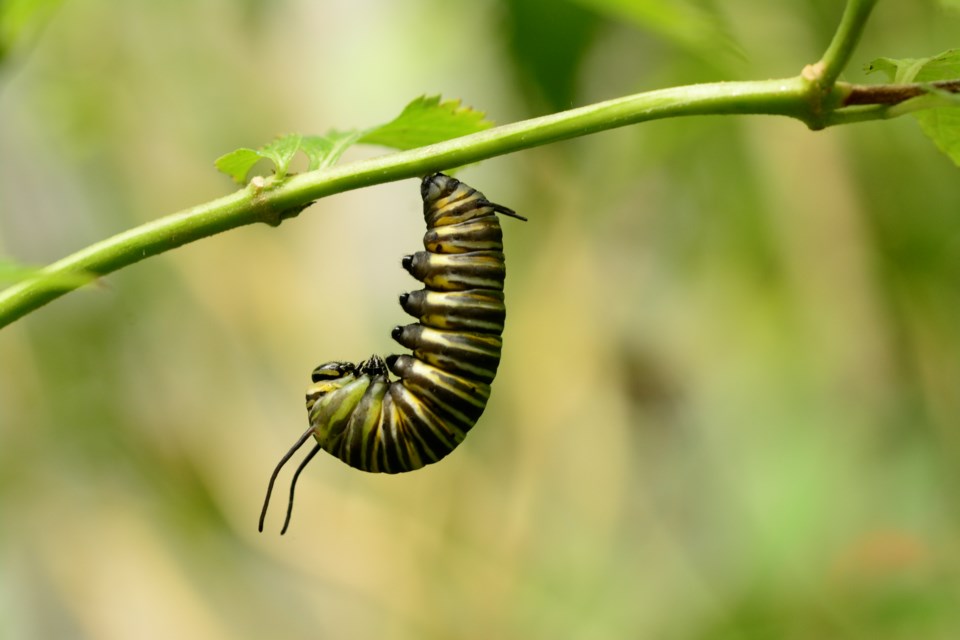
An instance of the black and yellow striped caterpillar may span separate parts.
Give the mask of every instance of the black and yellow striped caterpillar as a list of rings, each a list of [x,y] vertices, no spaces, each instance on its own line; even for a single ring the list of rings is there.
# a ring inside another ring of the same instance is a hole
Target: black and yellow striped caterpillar
[[[509,208],[489,202],[482,193],[441,172],[424,178],[420,187],[427,230],[424,239],[425,250],[403,257],[402,266],[426,287],[400,296],[400,305],[419,322],[393,329],[392,338],[413,351],[412,355],[391,355],[385,361],[376,355],[359,363],[335,361],[319,365],[313,372],[306,399],[310,427],[281,459],[270,478],[259,524],[261,532],[275,481],[284,464],[312,436],[318,441],[293,474],[287,513],[281,534],[289,527],[296,482],[304,467],[322,449],[361,471],[395,473],[415,470],[442,459],[459,445],[484,411],[500,359],[505,310],[503,291],[505,269],[499,213],[526,221]],[[391,382],[388,370],[400,378]]]

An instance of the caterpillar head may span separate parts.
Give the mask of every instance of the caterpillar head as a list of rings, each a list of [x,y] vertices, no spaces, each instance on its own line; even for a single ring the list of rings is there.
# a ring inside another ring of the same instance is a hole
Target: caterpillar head
[[[421,185],[421,195],[423,200],[424,216],[429,229],[440,226],[458,223],[495,212],[522,220],[527,220],[510,209],[498,204],[489,202],[482,193],[456,179],[441,173],[437,173],[423,178]]]
[[[315,403],[322,397],[342,387],[357,377],[357,366],[349,362],[334,361],[322,364],[315,368],[311,375],[312,383],[306,391],[306,403],[308,412],[312,410]]]
[[[311,375],[313,383],[320,383],[321,381],[338,379],[348,375],[354,374],[357,368],[353,363],[340,361],[332,361],[320,365],[315,368]]]
[[[333,361],[322,364],[315,368],[311,375],[312,383],[308,388],[306,394],[306,402],[308,412],[312,411],[313,407],[320,398],[343,387],[358,378],[365,377],[374,378],[387,376],[387,367],[379,356],[374,355],[368,359],[357,364],[343,361]]]
[[[291,480],[290,497],[286,516],[281,534],[285,533],[289,525],[297,479],[304,468],[321,449],[322,430],[318,426],[318,422],[326,428],[330,426],[330,419],[319,419],[314,416],[315,409],[320,412],[324,411],[323,398],[351,384],[362,387],[357,392],[362,394],[372,379],[378,377],[387,379],[387,369],[382,359],[375,355],[368,359],[357,364],[341,361],[333,361],[322,364],[315,368],[311,376],[313,384],[307,389],[306,404],[311,425],[281,459],[275,468],[270,478],[259,521],[259,529],[262,533],[265,518],[275,482],[280,471],[293,454],[303,446],[311,437],[315,437],[318,442],[298,467]]]
[[[426,207],[431,205],[438,200],[450,196],[460,185],[460,181],[456,179],[441,173],[438,173],[424,177],[421,184],[421,196]]]

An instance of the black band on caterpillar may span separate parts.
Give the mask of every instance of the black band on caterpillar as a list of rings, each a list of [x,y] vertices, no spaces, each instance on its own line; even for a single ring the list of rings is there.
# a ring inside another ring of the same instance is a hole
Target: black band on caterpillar
[[[282,534],[289,526],[296,482],[305,465],[322,449],[357,469],[370,472],[397,473],[415,470],[442,459],[459,445],[484,411],[500,359],[505,311],[503,291],[505,272],[501,230],[496,213],[527,220],[509,208],[487,201],[483,194],[451,177],[440,173],[425,177],[420,185],[427,230],[422,251],[403,257],[402,266],[424,285],[424,289],[400,295],[401,307],[419,322],[394,328],[392,335],[397,342],[413,351],[412,355],[393,355],[384,360],[376,356],[359,363],[332,361],[316,367],[306,398],[310,427],[278,463],[269,481],[258,527],[261,532],[275,481],[283,465],[312,435],[317,443],[294,472]],[[400,378],[391,382],[388,371]]]

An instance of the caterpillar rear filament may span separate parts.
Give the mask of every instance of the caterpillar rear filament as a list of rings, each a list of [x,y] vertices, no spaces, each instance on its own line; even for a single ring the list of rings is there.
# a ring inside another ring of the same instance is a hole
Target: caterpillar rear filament
[[[398,473],[415,470],[442,459],[459,445],[484,411],[500,360],[505,311],[503,291],[505,271],[501,229],[496,213],[527,220],[508,208],[488,201],[483,194],[451,177],[439,173],[424,178],[420,187],[427,230],[422,251],[403,257],[402,266],[424,285],[424,289],[400,295],[400,305],[419,322],[393,328],[392,337],[413,354],[388,356],[385,361],[376,355],[358,363],[334,361],[319,365],[312,373],[312,385],[307,389],[306,402],[310,426],[279,462],[270,478],[259,522],[261,532],[276,478],[287,461],[313,436],[317,442],[294,472],[282,534],[289,527],[296,483],[303,469],[321,449],[356,468],[368,472]],[[391,381],[388,371],[400,378]]]

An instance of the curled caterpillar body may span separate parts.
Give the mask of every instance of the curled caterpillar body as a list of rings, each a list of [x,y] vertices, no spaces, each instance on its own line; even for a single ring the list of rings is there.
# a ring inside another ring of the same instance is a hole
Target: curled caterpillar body
[[[392,337],[413,354],[388,356],[385,361],[376,355],[359,363],[332,361],[316,367],[305,398],[310,426],[277,465],[270,479],[259,525],[261,532],[273,485],[281,468],[312,435],[317,443],[294,473],[283,533],[288,529],[296,482],[305,465],[322,449],[357,469],[370,472],[397,473],[415,470],[442,459],[460,444],[484,411],[500,360],[505,311],[503,289],[505,270],[501,230],[496,213],[526,220],[510,209],[488,201],[481,192],[441,173],[424,178],[420,187],[427,230],[424,239],[424,250],[404,257],[401,265],[425,287],[400,296],[400,305],[419,322],[393,328]],[[399,378],[391,381],[389,372]]]

